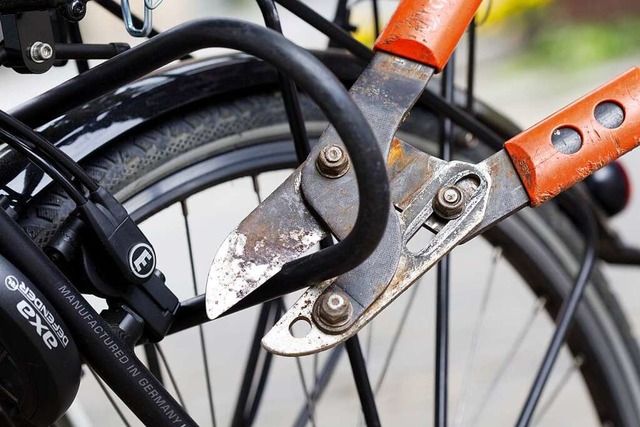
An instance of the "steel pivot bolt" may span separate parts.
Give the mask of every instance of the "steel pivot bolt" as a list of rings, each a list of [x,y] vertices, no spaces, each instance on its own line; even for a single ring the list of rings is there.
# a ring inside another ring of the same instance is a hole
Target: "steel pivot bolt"
[[[348,156],[340,146],[333,144],[331,144],[324,147],[319,154],[316,161],[316,169],[325,177],[334,179],[342,176],[347,173],[350,164]]]
[[[29,50],[29,56],[33,62],[37,63],[41,63],[52,58],[53,56],[53,49],[51,45],[47,43],[36,41],[31,46]]]
[[[464,193],[455,185],[446,185],[439,189],[433,201],[433,207],[435,212],[444,219],[454,219],[460,216],[464,208],[465,202]]]
[[[319,297],[314,307],[314,315],[316,322],[321,329],[331,333],[336,333],[341,331],[341,327],[348,323],[352,315],[353,310],[351,302],[348,296],[344,292],[337,290],[327,292]]]

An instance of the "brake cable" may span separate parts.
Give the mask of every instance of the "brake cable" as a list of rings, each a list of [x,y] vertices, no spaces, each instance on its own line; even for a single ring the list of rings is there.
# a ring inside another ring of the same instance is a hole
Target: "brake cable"
[[[54,167],[44,158],[34,151],[32,146],[19,137],[11,133],[0,127],[0,140],[13,148],[54,179],[67,193],[77,205],[85,204],[87,200],[84,195],[65,174],[58,169]]]

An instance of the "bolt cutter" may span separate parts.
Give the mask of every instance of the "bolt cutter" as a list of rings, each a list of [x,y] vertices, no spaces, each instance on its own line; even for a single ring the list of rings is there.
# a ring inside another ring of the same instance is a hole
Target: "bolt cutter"
[[[504,149],[477,164],[454,161],[447,162],[425,153],[395,138],[396,131],[432,76],[442,69],[479,6],[480,0],[403,0],[375,45],[376,55],[349,92],[372,128],[387,165],[391,194],[391,205],[379,207],[390,212],[381,242],[362,264],[340,276],[313,284],[282,317],[263,339],[262,346],[277,354],[291,356],[310,354],[336,346],[356,333],[450,251],[525,206],[538,206],[640,144],[640,69],[634,68],[505,143]],[[316,245],[324,236],[333,235],[340,241],[349,234],[357,218],[359,202],[354,170],[350,167],[348,153],[333,128],[329,126],[305,162],[228,236],[213,260],[207,283],[206,304],[208,317],[216,318]],[[418,252],[407,249],[407,243],[424,226],[434,237]],[[292,325],[298,322],[308,323],[311,330],[303,337],[292,336]]]

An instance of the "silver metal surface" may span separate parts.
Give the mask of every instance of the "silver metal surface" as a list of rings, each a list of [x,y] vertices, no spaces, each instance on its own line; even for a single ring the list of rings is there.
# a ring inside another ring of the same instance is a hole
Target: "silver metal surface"
[[[379,51],[350,90],[350,94],[361,110],[372,129],[384,157],[388,157],[396,129],[421,94],[434,71],[431,67],[383,53]],[[355,172],[350,170],[339,180],[325,179],[319,165],[328,163],[326,153],[340,147],[334,128],[328,127],[311,156],[317,155],[320,162],[314,167],[309,163],[303,166],[301,187],[306,201],[339,239],[346,237],[352,230],[358,212],[359,200]],[[377,249],[363,265],[341,276],[326,292],[333,292],[338,288],[345,292],[351,299],[354,307],[353,320],[360,316],[385,288],[393,276],[399,258],[402,239],[397,213],[389,205],[390,217],[384,236]]]
[[[33,62],[38,63],[42,63],[52,58],[54,52],[52,47],[50,44],[39,41],[35,41],[31,46],[29,50],[29,56]]]
[[[121,0],[122,13],[126,29],[129,34],[134,37],[147,37],[151,32],[153,25],[153,10],[159,6],[162,1],[158,1],[154,4],[151,0],[145,0],[144,5],[143,25],[140,29],[135,26],[129,0]]]
[[[529,205],[530,201],[510,158],[507,152],[503,149],[478,164],[478,167],[484,170],[492,176],[492,184],[489,188],[488,201],[486,212],[480,224],[466,240],[474,237],[481,233],[501,220],[515,213],[524,207]]]
[[[335,144],[329,144],[322,149],[318,155],[316,162],[316,167],[319,173],[325,177],[334,179],[342,176],[348,172],[350,163],[349,158],[343,148]]]
[[[464,193],[455,185],[446,185],[438,190],[436,196],[433,200],[433,206],[436,213],[444,219],[455,219],[462,213],[465,203]]]
[[[361,110],[371,127],[384,157],[388,156],[394,135],[397,128],[423,91],[434,72],[433,68],[381,52],[378,52],[359,78],[350,89],[350,94]],[[332,232],[342,239],[350,232],[355,222],[359,204],[356,177],[352,168],[339,180],[328,180],[319,175],[312,163],[305,163],[302,175],[302,191],[307,202],[327,224]],[[325,147],[331,145],[343,146],[334,128],[330,126],[322,135],[318,144],[311,153],[310,158],[316,158]]]
[[[332,290],[334,291],[324,293],[315,303],[313,313],[315,323],[327,333],[339,333],[343,326],[347,325],[353,314],[353,306],[347,294],[339,290]]]
[[[341,179],[328,179],[320,174],[314,161],[308,160],[278,190],[245,219],[227,238],[215,256],[207,283],[206,299],[207,313],[211,319],[217,317],[278,272],[284,264],[298,258],[329,231],[340,239],[349,234],[355,222],[359,205],[357,185],[353,168],[349,168]],[[395,130],[418,98],[434,72],[433,68],[383,53],[377,53],[371,63],[352,87],[350,93],[370,124],[383,153],[387,156]],[[347,284],[343,280],[352,280],[350,274],[355,272],[362,278],[363,270],[356,269],[342,276],[336,285],[351,296],[356,314],[362,312],[390,281],[399,258],[400,226],[392,206],[388,206],[392,216],[382,243],[369,259],[379,261],[375,264],[365,261],[369,273],[376,283],[370,283],[367,276],[347,291]],[[330,158],[338,159],[338,149],[345,155],[346,151],[333,127],[329,126],[322,135],[319,143],[310,154],[309,159],[324,158],[320,163],[329,163]],[[309,211],[314,211],[329,226],[328,230],[322,229]]]
[[[217,252],[209,272],[206,291],[206,306],[208,318],[215,319],[278,272],[285,263],[297,259],[325,236],[326,232],[309,212],[304,204],[300,190],[300,170],[296,170],[283,184],[262,203],[229,235]]]
[[[413,148],[393,138],[395,130],[422,91],[433,70],[384,54],[378,54],[352,88],[351,93],[371,125],[380,147],[387,156],[393,205],[384,236],[374,253],[359,267],[336,278],[310,287],[262,340],[263,347],[274,353],[289,356],[309,354],[331,348],[351,337],[456,246],[528,203],[528,198],[506,152],[502,151],[477,165],[455,161],[445,162]],[[210,318],[218,316],[278,272],[284,264],[297,258],[330,231],[340,240],[350,233],[355,221],[359,204],[355,173],[344,169],[346,153],[333,128],[328,127],[307,161],[273,194],[245,219],[227,239],[213,262],[207,288],[207,311]],[[423,226],[435,234],[425,248],[411,252],[406,245]],[[293,325],[301,321],[311,325],[309,332],[303,337],[293,335]]]
[[[332,348],[355,334],[443,257],[466,238],[473,230],[481,224],[486,212],[492,178],[487,171],[485,165],[478,166],[460,162],[451,162],[439,168],[439,173],[420,190],[414,196],[400,215],[400,219],[403,226],[403,242],[400,247],[401,255],[393,278],[380,294],[353,322],[345,331],[339,334],[327,334],[310,320],[313,318],[313,302],[332,285],[328,282],[324,282],[308,289],[262,340],[262,345],[271,352],[286,356],[298,356],[317,352]],[[456,219],[448,221],[430,221],[435,215],[433,208],[433,199],[440,188],[445,185],[456,185],[463,191],[467,201],[465,211]],[[436,233],[426,247],[416,253],[411,252],[406,245],[413,235],[426,224],[433,224],[431,228]],[[305,337],[293,337],[290,332],[291,325],[301,319],[306,319],[312,326]]]

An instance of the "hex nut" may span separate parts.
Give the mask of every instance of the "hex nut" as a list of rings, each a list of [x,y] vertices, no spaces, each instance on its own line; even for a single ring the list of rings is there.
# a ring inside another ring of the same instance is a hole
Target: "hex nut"
[[[328,333],[338,333],[342,331],[344,326],[348,324],[352,316],[353,310],[353,306],[347,294],[339,290],[333,290],[323,293],[317,300],[314,306],[313,313],[314,320],[319,328]]]
[[[433,207],[435,212],[444,219],[454,219],[460,216],[464,209],[465,203],[465,196],[461,189],[455,185],[446,185],[439,189],[433,200]]]
[[[328,178],[335,179],[341,177],[346,174],[349,169],[350,165],[349,157],[345,152],[343,148],[335,144],[330,144],[322,148],[316,160],[316,167],[319,173]]]

